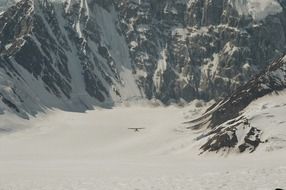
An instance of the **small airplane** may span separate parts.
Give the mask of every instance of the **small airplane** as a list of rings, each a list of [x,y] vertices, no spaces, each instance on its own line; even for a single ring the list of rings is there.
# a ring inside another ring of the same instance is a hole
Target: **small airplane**
[[[134,132],[140,132],[138,131],[146,128],[127,128],[130,130],[134,130]]]

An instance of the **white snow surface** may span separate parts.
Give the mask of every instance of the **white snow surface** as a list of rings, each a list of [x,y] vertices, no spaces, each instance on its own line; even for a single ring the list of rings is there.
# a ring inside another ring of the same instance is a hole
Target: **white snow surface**
[[[7,129],[1,130],[0,141],[0,190],[7,190],[105,190],[152,190],[162,190],[233,189],[265,189],[286,188],[286,164],[285,160],[286,152],[283,148],[270,153],[261,148],[253,154],[233,154],[223,157],[214,154],[198,155],[199,144],[193,140],[198,135],[196,131],[187,130],[182,122],[197,117],[204,108],[200,109],[195,107],[195,102],[183,108],[174,106],[166,107],[127,103],[113,109],[98,109],[84,113],[74,113],[52,110],[28,121],[20,119],[8,114],[0,116],[0,129]],[[138,132],[134,132],[130,127],[139,127],[146,128]],[[279,111],[283,110],[285,116],[285,108],[282,103]],[[266,127],[270,127],[265,119],[262,124]],[[280,132],[286,134],[284,129],[280,125]],[[284,101],[283,97],[279,97],[280,103]],[[263,121],[256,117],[256,123]],[[18,129],[12,133],[8,131],[12,129]],[[276,130],[275,126],[271,126],[272,131]],[[258,113],[260,109],[256,109],[254,113]],[[260,105],[258,101],[254,106]],[[280,108],[269,106],[273,109]],[[269,97],[270,102],[274,98]]]
[[[235,7],[240,15],[248,15],[252,16],[253,19],[259,21],[264,19],[268,16],[270,15],[274,15],[280,13],[283,9],[277,0],[230,0],[231,3],[233,7]]]
[[[279,93],[279,95],[273,94],[265,96],[251,103],[245,110],[244,115],[249,119],[252,126],[263,131],[262,140],[266,140],[267,139],[270,143],[266,143],[258,148],[262,151],[271,152],[277,150],[286,149],[286,120],[285,116],[286,112],[286,91],[284,91]]]

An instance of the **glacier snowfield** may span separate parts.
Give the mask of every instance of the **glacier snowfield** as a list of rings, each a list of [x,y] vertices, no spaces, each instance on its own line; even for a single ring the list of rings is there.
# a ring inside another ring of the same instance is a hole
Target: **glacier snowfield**
[[[280,148],[269,149],[269,144],[264,144],[255,152],[251,154],[240,154],[233,152],[227,155],[210,153],[199,155],[199,149],[200,143],[193,140],[198,136],[198,131],[187,130],[184,121],[197,117],[205,108],[197,108],[192,105],[184,107],[171,106],[167,107],[144,105],[119,106],[113,109],[97,109],[84,113],[75,113],[51,110],[44,114],[39,114],[37,118],[27,121],[8,114],[0,116],[1,121],[0,152],[0,190],[173,190],[222,189],[231,190],[252,189],[269,190],[277,188],[286,188],[286,151],[283,147],[283,140],[279,141]],[[280,113],[270,117],[260,117],[264,119],[259,121],[259,117],[255,117],[255,122],[264,122],[266,127],[268,120],[283,120],[283,114],[285,97],[275,98],[282,104],[278,107],[269,96],[262,101],[258,101],[252,105],[253,109],[249,108],[247,113],[251,115],[266,113],[268,108],[274,113]],[[127,129],[134,127],[146,128],[137,132]],[[282,129],[281,124],[277,131],[282,136]],[[270,133],[275,136],[275,129]],[[265,106],[266,99],[270,103]],[[280,109],[275,112],[272,109]]]

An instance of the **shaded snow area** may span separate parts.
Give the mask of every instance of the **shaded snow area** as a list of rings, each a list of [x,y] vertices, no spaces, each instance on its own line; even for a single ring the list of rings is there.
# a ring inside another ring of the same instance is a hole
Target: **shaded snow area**
[[[1,121],[0,128],[5,130],[1,132],[0,141],[0,190],[7,190],[137,190],[171,190],[224,189],[229,190],[254,189],[269,190],[277,188],[286,188],[286,164],[285,160],[286,152],[283,148],[270,153],[260,150],[251,154],[232,154],[225,157],[213,154],[198,155],[200,145],[193,139],[198,136],[197,131],[187,130],[183,121],[196,117],[202,110],[192,105],[181,108],[172,106],[168,107],[156,107],[137,105],[127,105],[108,110],[99,109],[85,113],[70,113],[56,110],[48,112],[28,121],[21,120],[8,115],[0,116]],[[127,129],[135,127],[144,128],[138,132]],[[17,129],[12,134],[11,129]]]
[[[1,12],[6,10],[8,7],[13,6],[17,2],[20,0],[0,0],[0,15],[1,13]]]
[[[231,0],[232,4],[237,10],[240,15],[248,15],[252,16],[254,20],[262,20],[268,16],[270,15],[274,15],[278,13],[282,12],[283,9],[277,0]]]

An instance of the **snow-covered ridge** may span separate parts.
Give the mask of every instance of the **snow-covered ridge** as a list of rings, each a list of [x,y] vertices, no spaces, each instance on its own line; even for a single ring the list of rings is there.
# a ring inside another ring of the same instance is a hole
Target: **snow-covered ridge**
[[[286,110],[285,108],[286,100],[285,96],[286,82],[286,65],[285,56],[273,62],[264,72],[263,72],[243,86],[239,88],[231,95],[209,108],[207,112],[203,116],[198,119],[194,120],[189,123],[191,129],[203,129],[205,130],[203,134],[197,137],[197,140],[205,141],[201,148],[204,151],[218,151],[222,150],[227,151],[234,149],[238,152],[243,152],[248,151],[253,152],[261,144],[269,142],[272,137],[263,137],[264,131],[273,121],[266,122],[268,117],[267,115],[275,114],[275,123],[272,127],[284,126],[284,119],[282,116]],[[272,105],[268,113],[263,113],[266,111],[261,108],[260,110],[251,106],[260,98],[260,102],[265,101],[265,110],[268,106],[267,105],[275,102],[275,105]],[[259,119],[259,126],[253,120],[254,117],[258,117],[265,122],[264,124]],[[272,94],[276,94],[269,97],[267,97]],[[280,97],[276,95],[280,93]]]
[[[277,0],[230,0],[232,4],[236,9],[240,15],[249,15],[253,17],[253,19],[258,21],[262,20],[268,16],[270,15],[274,15],[281,12],[283,10],[281,6]]]
[[[212,151],[221,152],[222,154],[235,152],[235,153],[260,151],[263,152],[277,151],[281,149],[286,149],[286,135],[285,125],[286,121],[285,117],[286,111],[286,91],[282,91],[264,96],[255,100],[241,112],[241,115],[222,124],[210,132],[203,133],[196,139],[204,145],[200,148],[204,151]]]

